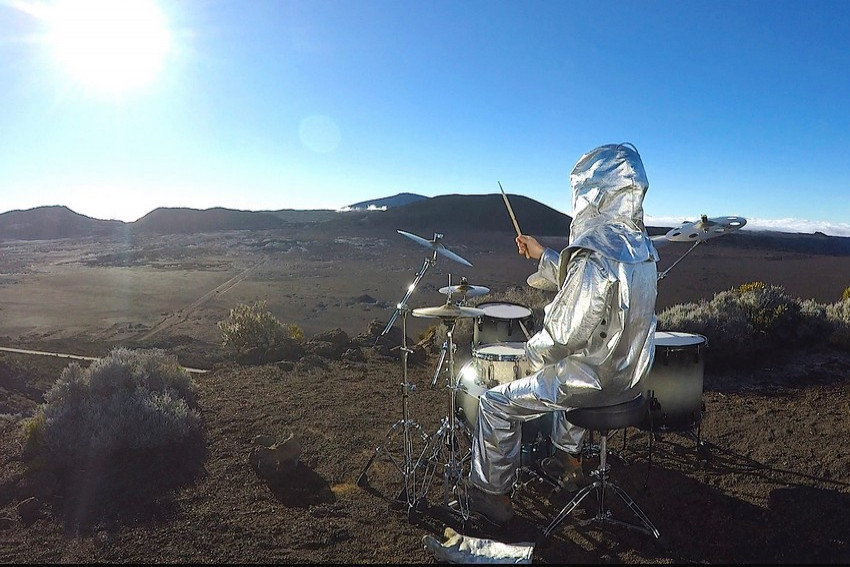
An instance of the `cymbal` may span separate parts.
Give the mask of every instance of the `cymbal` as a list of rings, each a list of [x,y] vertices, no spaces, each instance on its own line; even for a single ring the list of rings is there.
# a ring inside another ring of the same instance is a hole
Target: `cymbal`
[[[397,230],[398,233],[407,237],[425,247],[455,261],[470,267],[473,265],[460,256],[446,248],[440,241],[442,234],[435,234],[434,239],[428,240],[408,232],[400,230]]]
[[[684,223],[678,227],[670,230],[665,236],[667,240],[675,242],[692,242],[705,240],[726,234],[739,229],[747,223],[746,218],[734,216],[718,217],[709,219],[706,215],[702,215],[700,220],[692,222]]]
[[[527,281],[528,285],[536,289],[539,289],[545,291],[558,291],[558,286],[554,283],[542,276],[538,271],[528,276]]]
[[[669,241],[666,234],[662,235],[654,235],[649,238],[656,247],[656,248],[665,246]]]
[[[486,287],[473,285],[467,283],[463,283],[458,285],[448,286],[440,288],[439,292],[445,295],[449,295],[458,294],[470,297],[474,297],[484,295],[489,293],[490,289]]]
[[[452,303],[448,303],[438,307],[427,307],[415,309],[411,312],[415,317],[436,318],[447,319],[472,318],[484,315],[484,310],[476,308],[462,307],[456,305]]]

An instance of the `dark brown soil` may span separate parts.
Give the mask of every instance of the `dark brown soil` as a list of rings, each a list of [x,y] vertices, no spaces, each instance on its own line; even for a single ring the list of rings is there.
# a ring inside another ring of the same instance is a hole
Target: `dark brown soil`
[[[637,427],[612,435],[611,479],[624,489],[660,532],[660,539],[614,525],[580,524],[595,515],[594,500],[589,497],[545,539],[540,534],[569,498],[533,481],[515,492],[516,519],[500,529],[447,503],[454,495],[443,487],[446,450],[434,457],[426,449],[447,448],[438,432],[451,413],[448,380],[436,375],[437,353],[403,367],[396,349],[388,357],[368,348],[362,361],[306,357],[297,362],[254,366],[236,364],[219,350],[216,324],[236,305],[264,298],[282,322],[299,324],[307,336],[338,327],[353,337],[375,318],[383,325],[429,253],[393,231],[338,233],[298,228],[282,231],[152,237],[132,243],[61,242],[6,243],[3,260],[1,345],[101,357],[117,344],[168,349],[184,366],[210,370],[196,375],[204,439],[191,447],[172,447],[155,455],[121,455],[78,471],[50,471],[39,463],[24,463],[21,427],[70,360],[66,358],[0,353],[0,563],[428,563],[435,559],[422,545],[423,536],[442,538],[446,526],[470,536],[509,542],[533,542],[535,563],[850,563],[850,353],[823,349],[789,351],[767,363],[745,357],[719,368],[707,367],[699,406],[705,408],[699,427],[653,435]],[[784,286],[790,295],[829,304],[845,290],[850,258],[739,247],[717,238],[674,265],[690,246],[673,244],[663,249],[659,270],[675,269],[659,283],[658,312],[673,304],[711,298],[713,294],[753,280]],[[446,246],[475,263],[474,271],[442,259],[421,283],[411,307],[438,306],[446,299],[438,289],[463,277],[498,292],[522,285],[536,266],[517,255],[511,234],[447,232]],[[281,439],[292,433],[303,447],[295,472],[272,484],[257,475],[249,460],[255,436],[266,434]],[[404,424],[408,425],[416,474],[415,507],[403,498]],[[609,496],[615,518],[633,522],[632,513]],[[414,338],[433,320],[410,318],[408,330]],[[459,454],[465,449],[463,429],[458,431]],[[558,248],[565,239],[550,238],[543,242]],[[416,233],[430,238],[433,230],[418,227]],[[404,404],[405,378],[412,387]],[[80,265],[88,258],[106,265]],[[598,461],[587,458],[587,473]]]
[[[579,524],[595,514],[595,501],[589,497],[545,539],[540,534],[568,498],[532,481],[513,495],[517,516],[501,529],[448,504],[439,459],[420,459],[435,468],[435,478],[419,494],[413,507],[402,497],[403,423],[408,423],[416,454],[436,438],[440,421],[449,415],[450,391],[441,377],[433,390],[437,356],[408,365],[408,419],[404,421],[404,367],[399,360],[367,349],[364,362],[338,361],[309,357],[296,363],[256,366],[218,363],[210,372],[195,375],[204,425],[203,451],[174,449],[141,459],[128,456],[62,477],[45,471],[27,472],[22,457],[20,418],[31,414],[68,359],[0,354],[0,458],[0,563],[429,563],[435,559],[421,544],[424,535],[442,538],[446,526],[466,535],[508,542],[534,542],[534,563],[847,563],[850,559],[850,454],[846,438],[850,427],[850,355],[826,349],[787,353],[782,360],[723,370],[706,369],[703,398],[705,409],[699,428],[657,434],[650,448],[650,434],[638,428],[612,434],[611,479],[628,493],[660,532],[660,540],[616,525]],[[257,475],[248,458],[254,436],[268,434],[281,439],[292,432],[303,447],[296,471],[282,482],[271,484]],[[633,522],[633,515],[611,496],[613,517]],[[588,473],[597,461],[586,459]]]

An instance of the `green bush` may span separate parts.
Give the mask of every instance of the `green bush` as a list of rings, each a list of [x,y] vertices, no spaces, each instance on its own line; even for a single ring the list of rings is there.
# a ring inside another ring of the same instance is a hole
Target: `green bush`
[[[741,355],[760,355],[774,350],[808,346],[824,340],[832,333],[833,324],[827,315],[827,308],[811,300],[800,301],[789,296],[782,287],[755,282],[715,294],[711,300],[672,306],[658,314],[658,330],[701,334],[707,337],[709,346],[707,358],[715,362],[733,362],[741,359]]]
[[[57,467],[76,466],[124,452],[139,453],[201,440],[201,420],[197,410],[195,386],[186,370],[179,366],[175,358],[158,350],[136,351],[117,347],[107,356],[93,362],[85,369],[75,362],[66,367],[45,395],[45,403],[39,406],[34,416],[24,421],[24,435],[28,454],[39,462]]]
[[[715,295],[712,301],[703,300],[699,302],[674,305],[658,314],[658,331],[671,331],[704,335],[707,339],[710,352],[715,355],[721,353],[732,356],[752,351],[754,343],[754,331],[745,311],[728,292]]]
[[[223,346],[238,354],[242,354],[251,350],[266,352],[278,346],[286,339],[303,339],[304,335],[302,330],[294,324],[284,325],[267,309],[265,301],[258,301],[251,305],[241,304],[230,310],[228,318],[217,323],[221,334]]]
[[[850,287],[845,291],[843,300],[830,305],[823,305],[811,299],[802,300],[789,296],[782,287],[761,282],[750,282],[716,294],[709,300],[674,305],[658,313],[658,330],[682,332],[703,335],[708,339],[707,360],[714,364],[729,364],[759,360],[760,356],[775,351],[806,347],[818,344],[828,344],[850,350],[850,296]],[[528,287],[515,287],[502,292],[477,297],[469,303],[475,306],[491,302],[506,302],[524,305],[533,311],[535,328],[531,332],[539,331],[543,320],[543,309],[555,294]],[[467,318],[457,320],[452,337],[458,350],[457,361],[470,356],[469,347],[473,340],[475,319]],[[438,350],[446,340],[445,325],[440,324],[428,330]]]
[[[833,346],[850,351],[850,297],[841,301],[826,306],[825,311],[826,317],[830,323],[832,328],[832,332],[829,336],[829,343]]]
[[[850,299],[850,286],[843,291],[841,299],[843,301]]]

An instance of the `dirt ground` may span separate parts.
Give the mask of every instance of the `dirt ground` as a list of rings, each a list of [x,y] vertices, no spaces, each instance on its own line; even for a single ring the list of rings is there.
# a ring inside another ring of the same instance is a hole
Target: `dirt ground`
[[[19,421],[32,413],[69,359],[0,352],[0,563],[430,563],[435,559],[422,545],[424,535],[441,539],[447,526],[465,535],[513,543],[534,543],[534,563],[850,563],[850,357],[824,347],[785,353],[770,361],[749,360],[705,371],[700,425],[681,431],[648,432],[637,427],[612,435],[611,479],[624,489],[660,532],[660,539],[616,525],[580,522],[595,515],[595,500],[588,498],[545,539],[540,534],[569,498],[539,482],[526,470],[513,499],[517,516],[505,527],[498,528],[452,504],[453,492],[444,487],[448,451],[440,428],[452,412],[449,379],[437,375],[437,353],[404,366],[397,357],[364,347],[362,360],[333,360],[312,356],[297,362],[245,367],[227,359],[215,340],[214,324],[238,301],[267,298],[282,320],[302,325],[308,335],[339,327],[354,337],[372,321],[385,323],[421,264],[422,252],[399,237],[321,243],[322,256],[309,246],[319,235],[293,245],[287,236],[230,235],[227,242],[217,237],[195,267],[187,266],[186,246],[160,239],[136,245],[139,261],[90,248],[86,257],[70,242],[65,256],[54,246],[38,257],[29,243],[18,255],[6,254],[0,291],[2,345],[99,356],[118,343],[161,347],[175,354],[184,365],[209,370],[195,375],[206,444],[202,454],[168,454],[141,462],[132,459],[79,471],[72,484],[57,486],[54,477],[24,471]],[[717,246],[683,261],[659,286],[660,297],[698,297],[755,279],[811,291],[820,301],[835,300],[847,284],[825,278],[804,287],[814,269],[846,269],[847,259],[735,250],[722,253]],[[439,288],[467,274],[471,283],[501,288],[521,283],[534,266],[488,241],[470,237],[451,249],[473,262],[477,271],[462,274],[445,261],[427,273],[415,295],[416,307],[440,304]],[[91,299],[84,305],[27,300],[28,292],[66,289],[75,276],[92,279],[92,269],[123,276],[136,305],[104,324],[97,323],[109,307]],[[303,446],[296,470],[284,483],[270,483],[258,476],[248,460],[254,437],[265,434],[281,440],[291,433]],[[415,507],[403,497],[404,423],[409,429],[416,475]],[[609,496],[613,517],[634,522],[631,512]],[[88,314],[67,330],[62,309]],[[255,257],[246,251],[276,245],[278,253]],[[165,276],[162,289],[152,289],[158,273]],[[459,453],[464,451],[464,430],[458,430]],[[584,462],[588,473],[598,463],[592,456]],[[411,387],[405,403],[405,376]]]
[[[649,449],[649,433],[635,427],[612,436],[611,475],[660,531],[661,539],[609,524],[580,525],[580,521],[595,516],[595,501],[589,497],[545,539],[539,536],[568,499],[532,477],[513,495],[517,516],[501,529],[452,504],[453,493],[443,487],[448,451],[432,460],[425,448],[447,438],[439,434],[440,421],[448,419],[451,391],[441,380],[431,389],[437,361],[432,357],[409,368],[408,420],[413,456],[422,454],[413,508],[402,494],[404,474],[403,364],[370,352],[363,362],[303,361],[299,364],[246,367],[226,363],[196,377],[205,429],[206,455],[167,455],[155,463],[132,463],[106,470],[89,469],[73,488],[52,487],[48,481],[24,474],[17,423],[4,421],[0,433],[0,561],[6,563],[429,563],[435,559],[421,544],[427,534],[442,540],[446,526],[469,536],[511,543],[534,543],[533,563],[845,563],[850,560],[850,459],[846,439],[850,418],[850,356],[826,350],[789,354],[788,359],[735,372],[705,373],[702,426],[691,431],[659,433]],[[67,360],[4,353],[0,361],[4,393],[16,412],[28,414]],[[303,447],[296,470],[285,484],[269,484],[248,463],[253,438],[261,433],[280,438],[293,433]],[[637,521],[614,497],[609,499],[615,519]],[[422,480],[429,465],[436,473],[428,483]],[[584,464],[589,472],[597,462],[589,458]],[[32,498],[41,504],[31,512]]]

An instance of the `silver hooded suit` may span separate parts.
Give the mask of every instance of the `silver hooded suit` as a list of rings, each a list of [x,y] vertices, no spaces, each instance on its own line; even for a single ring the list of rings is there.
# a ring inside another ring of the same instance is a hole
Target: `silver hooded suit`
[[[563,410],[572,408],[615,404],[635,397],[638,383],[649,371],[654,358],[655,311],[658,255],[643,224],[643,200],[649,184],[639,154],[632,144],[603,145],[581,156],[571,173],[573,215],[568,246],[559,253],[547,247],[539,260],[538,275],[557,286],[556,297],[544,308],[543,328],[529,339],[525,347],[530,375],[487,390],[479,399],[478,423],[473,441],[470,483],[488,493],[505,494],[511,489],[520,457],[523,423],[554,411],[550,438],[555,448],[578,453],[587,431],[566,421]]]

